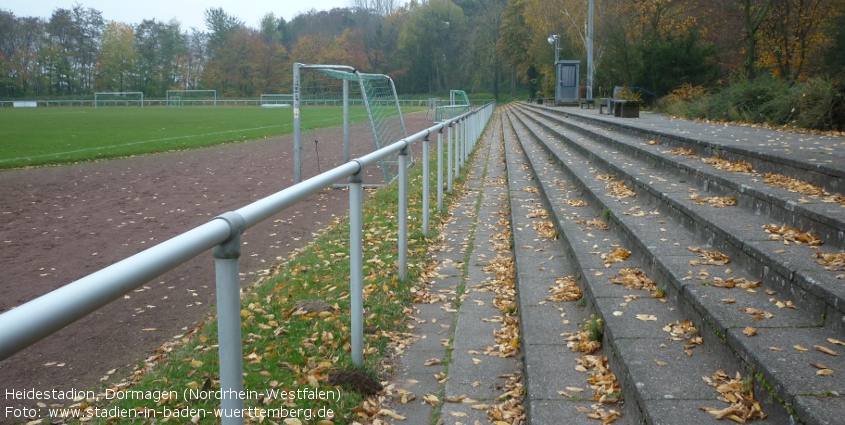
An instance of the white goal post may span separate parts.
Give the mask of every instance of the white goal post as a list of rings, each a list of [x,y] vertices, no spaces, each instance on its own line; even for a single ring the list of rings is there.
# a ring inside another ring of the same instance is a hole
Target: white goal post
[[[94,97],[94,107],[103,106],[117,106],[121,105],[125,106],[129,106],[134,103],[143,108],[144,98],[143,92],[95,92]]]
[[[166,105],[173,107],[180,107],[184,105],[195,106],[198,104],[205,106],[211,101],[216,107],[218,98],[217,94],[217,90],[166,90]]]

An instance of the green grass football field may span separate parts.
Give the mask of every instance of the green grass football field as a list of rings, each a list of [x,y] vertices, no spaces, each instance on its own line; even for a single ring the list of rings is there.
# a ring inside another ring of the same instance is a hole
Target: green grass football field
[[[223,143],[254,140],[293,132],[293,114],[291,108],[223,107],[163,108],[137,108],[133,107],[89,108],[65,108],[0,109],[0,169],[58,164],[202,147]],[[342,119],[341,107],[304,108],[303,114],[308,114],[308,121],[301,124],[313,128],[340,124]],[[351,113],[351,121],[366,119],[358,110]]]

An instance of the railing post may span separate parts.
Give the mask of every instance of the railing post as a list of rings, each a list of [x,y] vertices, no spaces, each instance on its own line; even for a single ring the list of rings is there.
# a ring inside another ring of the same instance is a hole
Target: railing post
[[[363,259],[362,238],[363,216],[363,194],[362,190],[363,166],[357,173],[349,177],[349,204],[350,242],[350,279],[351,353],[353,364],[357,367],[363,367]]]
[[[294,162],[294,184],[300,183],[302,180],[301,153],[301,123],[300,114],[301,110],[300,89],[300,64],[295,62],[293,65],[293,112]]]
[[[343,163],[349,162],[350,158],[350,151],[349,120],[349,81],[345,79],[342,82],[343,108]]]
[[[455,173],[456,177],[459,177],[462,163],[462,158],[463,156],[461,144],[461,140],[462,120],[460,120],[456,123],[455,140],[455,165],[456,169]]]
[[[438,132],[437,143],[437,205],[438,213],[442,213],[443,207],[443,128],[441,127]]]
[[[427,134],[423,140],[423,170],[422,193],[422,206],[423,210],[422,217],[423,223],[422,228],[424,237],[428,237],[429,230],[430,208],[430,167],[429,160],[430,154],[429,150],[430,144],[429,135]]]
[[[232,229],[229,239],[212,250],[215,260],[218,324],[218,345],[222,415],[221,422],[227,425],[244,425],[243,409],[244,401],[240,395],[243,390],[243,367],[239,273],[240,237],[245,227],[244,217],[235,212],[229,212],[215,218],[227,221]]]
[[[408,202],[407,195],[407,164],[408,146],[406,141],[406,146],[398,154],[399,165],[398,188],[398,230],[399,278],[404,281],[407,277],[407,206]]]
[[[465,119],[465,123],[463,128],[464,136],[464,143],[463,162],[467,162],[469,155],[470,146],[471,140],[470,142],[469,135],[471,115]]]
[[[452,193],[453,187],[453,152],[452,133],[452,129],[453,123],[450,123],[447,132],[447,142],[448,158],[447,162],[448,178],[448,187],[447,189],[449,193]]]

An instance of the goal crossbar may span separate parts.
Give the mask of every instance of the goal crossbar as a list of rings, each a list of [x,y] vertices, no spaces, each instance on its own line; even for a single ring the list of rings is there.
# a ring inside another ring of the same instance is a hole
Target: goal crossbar
[[[166,90],[166,101],[168,106],[181,106],[187,102],[191,102],[192,106],[196,102],[201,101],[204,106],[207,99],[182,99],[186,95],[202,95],[204,94],[210,97],[213,95],[213,105],[217,107],[217,102],[218,98],[217,94],[217,90],[186,90]]]
[[[143,109],[144,97],[143,92],[94,92],[94,107],[97,107],[99,102],[103,102],[104,107],[109,101],[114,102],[116,106],[118,102],[126,102],[127,106],[131,102],[138,102]],[[117,96],[117,99],[100,99],[105,96]],[[127,96],[131,96],[136,95],[141,97],[134,99],[126,99]]]

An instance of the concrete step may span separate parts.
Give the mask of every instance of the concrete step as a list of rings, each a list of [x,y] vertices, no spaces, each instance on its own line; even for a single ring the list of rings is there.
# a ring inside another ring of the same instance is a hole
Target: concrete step
[[[698,185],[684,173],[666,171],[665,165],[678,155],[655,156],[644,158],[628,154],[623,150],[612,150],[620,145],[606,146],[608,137],[573,136],[571,132],[556,130],[561,121],[532,114],[531,119],[537,124],[567,140],[572,147],[602,163],[613,173],[629,176],[631,188],[658,203],[662,203],[691,231],[711,241],[713,246],[729,255],[737,263],[744,264],[757,275],[762,276],[764,283],[770,283],[795,294],[797,302],[824,317],[824,325],[842,329],[845,310],[845,287],[842,283],[842,272],[824,270],[812,257],[816,251],[799,247],[784,247],[781,242],[770,240],[762,229],[763,225],[786,223],[804,229],[819,229],[812,225],[799,217],[800,213],[790,213],[785,210],[775,213],[770,209],[755,208],[755,202],[740,202],[736,207],[719,209],[704,205],[698,205],[688,199],[693,192],[701,197],[716,196],[732,196],[740,200],[745,199],[740,192],[718,190],[727,185],[707,185],[710,166],[705,166],[697,174],[703,177],[704,185]],[[840,240],[845,224],[845,211],[837,204],[824,203],[830,210],[825,212],[827,223],[840,222],[842,227],[822,232],[825,242],[817,251],[829,253],[841,251]],[[734,172],[724,182],[743,178]],[[785,195],[789,192],[767,195],[770,200],[780,199],[774,195]],[[624,144],[630,147],[636,142]]]
[[[582,300],[560,301],[549,300],[551,288],[556,286],[556,279],[578,275],[578,269],[565,245],[554,239],[540,237],[534,227],[547,219],[535,216],[538,210],[546,207],[539,193],[539,187],[518,144],[513,142],[512,136],[506,136],[504,147],[507,164],[507,187],[509,196],[515,270],[527,397],[524,402],[529,425],[558,425],[564,417],[567,424],[592,424],[596,421],[587,417],[587,412],[593,412],[592,392],[586,382],[587,375],[574,369],[581,354],[568,349],[564,334],[577,332],[594,311]],[[629,403],[622,406],[606,406],[606,410],[615,409],[624,415],[613,424],[632,424],[637,422]],[[604,346],[596,355],[612,356],[612,351]],[[583,389],[585,392],[577,392],[567,388]],[[560,392],[568,393],[572,397],[567,397]]]
[[[594,110],[584,110],[572,108],[554,108],[525,104],[524,107],[568,116],[575,120],[646,140],[659,140],[670,148],[679,147],[692,148],[700,154],[714,155],[718,153],[731,160],[744,159],[753,163],[760,173],[784,173],[799,179],[809,181],[832,192],[845,193],[845,138],[827,134],[818,134],[796,131],[785,131],[763,128],[759,126],[746,126],[721,123],[703,123],[667,117],[659,114],[643,113],[638,120],[622,119],[599,114]]]
[[[727,266],[690,266],[690,261],[700,261],[698,254],[686,250],[687,245],[708,249],[725,249],[731,245],[718,239],[743,233],[732,230],[725,231],[721,224],[739,222],[733,215],[710,219],[710,227],[689,224],[710,214],[698,212],[701,218],[689,218],[689,211],[697,212],[698,207],[682,206],[681,191],[670,182],[660,189],[645,181],[636,173],[660,176],[661,171],[620,152],[606,152],[594,146],[541,117],[527,118],[524,113],[509,112],[510,122],[527,155],[561,235],[576,260],[584,287],[606,324],[609,343],[613,348],[626,387],[648,423],[677,423],[679,417],[710,416],[695,409],[715,393],[701,381],[701,376],[710,376],[719,364],[730,374],[740,371],[744,377],[753,375],[757,398],[762,401],[772,423],[798,420],[807,423],[828,423],[813,405],[836,406],[839,399],[825,396],[842,392],[841,383],[829,376],[817,376],[809,363],[822,363],[835,370],[842,368],[841,356],[831,356],[812,349],[817,345],[836,349],[826,339],[844,340],[839,324],[820,327],[821,312],[811,312],[814,296],[804,296],[800,290],[790,294],[792,282],[779,284],[777,279],[766,279],[771,269],[763,268],[764,287],[752,292],[714,287],[711,276],[738,276],[760,281],[761,275],[748,251],[731,252],[732,258],[748,257]],[[667,320],[691,319],[704,339],[703,355],[693,349],[692,365],[683,363],[683,356],[675,360],[681,367],[670,369],[666,360],[644,361],[644,357],[660,353],[657,338]],[[647,296],[631,301],[629,291],[607,283],[607,278],[636,263],[660,286],[666,287],[668,304]],[[608,198],[605,183],[595,177],[611,173],[640,195],[635,198]],[[596,254],[609,252],[614,243],[632,250],[632,257],[623,262],[607,264]],[[610,233],[584,229],[579,223],[598,216],[610,219]],[[623,303],[628,310],[634,304],[637,313],[658,318],[657,330],[634,319],[632,312],[619,308]],[[797,295],[801,296],[797,310],[777,308],[769,299],[790,300]],[[775,311],[770,319],[755,320],[739,308]],[[746,326],[758,328],[758,336],[749,337],[741,333]],[[573,207],[570,200],[584,200],[594,208]],[[807,346],[811,351],[800,351],[792,346]],[[778,294],[764,294],[773,287]],[[736,298],[732,305],[721,301]]]
[[[764,170],[785,174],[789,169],[781,165],[792,160],[790,156],[783,157],[774,153],[764,155],[756,151],[750,151],[748,155],[737,155],[730,151],[700,143],[686,136],[680,144],[666,131],[639,132],[640,136],[630,135],[620,123],[595,122],[595,117],[570,115],[560,110],[546,108],[532,110],[565,129],[603,145],[608,149],[621,152],[643,161],[700,189],[736,197],[740,206],[793,227],[812,229],[824,240],[826,246],[841,250],[845,244],[845,206],[831,200],[828,196],[809,196],[764,184]],[[753,172],[727,172],[706,164],[702,161],[716,155],[726,160],[746,159],[755,167]],[[838,176],[841,164],[824,164],[831,173],[817,172],[822,187],[827,186],[832,196],[838,192],[845,194]],[[817,150],[829,150],[833,153],[845,152],[845,137],[840,140],[822,140],[804,144]],[[696,155],[674,155],[669,152],[676,147],[689,148]],[[802,180],[807,177],[805,173],[790,176]],[[813,164],[805,161],[804,168],[812,168]],[[659,145],[647,144],[659,141]],[[820,158],[830,162],[835,160]]]

